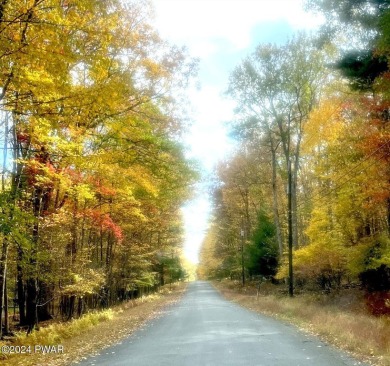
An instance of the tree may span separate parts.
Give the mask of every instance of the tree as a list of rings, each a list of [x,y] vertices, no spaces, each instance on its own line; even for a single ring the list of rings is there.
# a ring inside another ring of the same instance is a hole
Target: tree
[[[117,299],[117,292],[127,288],[153,285],[156,280],[153,268],[158,246],[175,247],[181,244],[179,206],[188,196],[187,186],[195,179],[193,169],[185,159],[182,146],[176,142],[183,126],[176,102],[193,71],[193,63],[183,51],[164,42],[149,23],[149,9],[141,2],[133,1],[124,3],[120,1],[100,2],[85,0],[75,2],[44,0],[36,0],[23,4],[3,0],[0,7],[0,40],[2,55],[0,62],[1,108],[3,117],[7,116],[3,137],[5,150],[2,179],[3,216],[0,274],[0,300],[3,304],[7,294],[6,279],[15,277],[9,273],[8,254],[10,250],[16,261],[15,275],[17,280],[20,321],[31,332],[40,320],[52,316],[50,309],[59,306],[64,317],[72,318],[77,304],[79,316],[85,307],[106,306]],[[135,277],[124,277],[130,273]]]
[[[278,261],[278,249],[275,237],[276,232],[273,224],[264,212],[260,212],[258,216],[257,225],[250,244],[247,248],[248,253],[247,258],[247,265],[249,273],[252,277],[254,275],[266,277],[271,277],[275,275],[277,271]]]
[[[340,286],[345,280],[356,282],[365,270],[362,266],[363,262],[368,263],[368,248],[377,248],[378,240],[387,230],[386,217],[386,200],[388,192],[387,178],[382,173],[384,166],[377,158],[377,154],[387,156],[387,149],[385,144],[370,152],[362,150],[370,133],[367,127],[367,115],[360,109],[357,95],[340,95],[339,91],[335,96],[329,96],[312,113],[305,127],[306,140],[304,139],[302,152],[306,167],[312,176],[306,181],[311,183],[308,190],[310,195],[304,204],[308,217],[308,225],[305,232],[308,238],[308,245],[295,252],[295,272],[300,283],[314,283],[326,291]],[[386,262],[387,253],[379,249],[376,255],[378,268]],[[287,276],[285,267],[279,271],[278,277]]]
[[[293,213],[297,212],[296,194],[301,142],[304,124],[308,117],[318,98],[322,79],[324,78],[323,55],[314,48],[313,41],[300,35],[283,46],[265,45],[260,45],[252,56],[246,59],[232,74],[228,93],[235,98],[238,104],[238,114],[244,117],[243,122],[237,122],[236,129],[255,129],[257,133],[249,133],[257,142],[268,145],[272,161],[273,172],[274,220],[277,231],[280,254],[283,247],[281,231],[281,224],[279,220],[276,172],[279,164],[279,154],[283,155],[285,173],[291,162],[293,181],[292,188],[293,198]],[[298,245],[298,237],[296,229],[294,229],[294,244]],[[297,215],[294,213],[294,228],[297,228]]]
[[[215,224],[211,224],[202,243],[200,253],[200,260],[199,264],[197,268],[197,274],[200,280],[216,279],[220,279],[229,276],[222,270],[223,266],[223,258],[216,253],[217,235],[217,228]]]
[[[337,35],[342,35],[342,43],[349,39],[349,49],[343,51],[339,60],[335,65],[350,82],[352,87],[357,90],[364,91],[373,91],[374,81],[384,73],[388,71],[388,58],[385,50],[388,46],[389,29],[387,20],[390,12],[389,4],[387,0],[345,0],[341,1],[329,0],[309,0],[306,5],[308,9],[320,12],[326,17],[326,24],[322,30],[322,37],[328,42],[332,39],[337,39]]]

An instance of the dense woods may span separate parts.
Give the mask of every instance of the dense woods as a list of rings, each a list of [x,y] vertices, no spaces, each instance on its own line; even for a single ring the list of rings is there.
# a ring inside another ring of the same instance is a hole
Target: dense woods
[[[190,196],[190,189],[197,177],[194,164],[185,158],[181,137],[187,126],[184,110],[185,89],[196,71],[196,64],[183,49],[170,45],[161,38],[151,24],[152,10],[147,0],[0,0],[0,338],[11,333],[10,317],[30,334],[43,321],[53,319],[70,320],[92,309],[103,308],[156,289],[163,285],[186,277],[181,258],[183,226],[180,208]],[[203,244],[198,272],[200,278],[269,281],[284,284],[294,275],[293,288],[327,292],[345,287],[362,287],[372,310],[377,315],[390,313],[390,10],[388,0],[306,0],[307,10],[321,12],[327,19],[324,27],[316,34],[296,34],[284,44],[261,44],[234,69],[227,84],[226,96],[236,102],[236,115],[228,127],[238,146],[232,157],[217,166],[212,188],[213,215]]]
[[[390,313],[390,133],[389,120],[390,104],[389,63],[390,41],[390,10],[388,1],[378,0],[341,1],[327,0],[306,1],[309,10],[322,12],[327,19],[326,24],[317,35],[298,34],[282,45],[262,44],[236,67],[230,78],[227,93],[236,103],[236,119],[230,123],[231,132],[240,146],[231,158],[219,164],[212,189],[214,210],[211,224],[202,247],[199,274],[202,278],[225,278],[238,279],[244,283],[247,279],[285,281],[289,279],[288,243],[291,238],[293,250],[294,287],[327,291],[347,286],[364,286],[375,314]]]
[[[16,313],[19,323],[31,332],[40,321],[56,317],[64,320],[79,316],[89,309],[108,306],[184,276],[179,257],[182,234],[180,207],[189,194],[188,188],[195,177],[194,169],[185,157],[178,138],[185,127],[183,116],[177,106],[195,66],[184,50],[173,47],[164,42],[150,25],[150,10],[146,2],[111,0],[27,0],[13,1],[1,0],[0,5],[0,137],[1,144],[0,241],[0,306],[1,310],[0,336],[10,331],[9,315]],[[9,304],[15,305],[11,312]]]

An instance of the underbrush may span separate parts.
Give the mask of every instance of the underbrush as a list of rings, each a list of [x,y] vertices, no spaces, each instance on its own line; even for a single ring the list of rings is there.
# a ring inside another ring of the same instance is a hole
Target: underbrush
[[[25,353],[30,353],[31,348],[19,348],[24,347],[40,345],[56,345],[60,344],[65,340],[85,332],[98,324],[114,318],[115,312],[111,309],[86,314],[80,318],[76,319],[69,322],[53,323],[34,331],[27,335],[26,332],[17,332],[14,337],[0,342],[0,349],[12,350],[10,351],[0,353],[0,360],[5,360],[17,356],[21,353],[20,349],[28,351]]]
[[[80,318],[66,323],[54,323],[35,331],[28,335],[24,332],[20,332],[16,334],[16,338],[12,344],[19,345],[54,344],[61,343],[62,340],[67,339],[86,331],[92,327],[102,322],[113,319],[116,313],[111,309],[86,314]]]
[[[365,310],[363,296],[357,291],[348,291],[327,295],[313,293],[309,294],[302,293],[292,298],[288,297],[280,287],[265,283],[258,293],[255,288],[250,286],[242,289],[238,284],[223,282],[214,284],[226,298],[257,312],[263,313],[294,324],[303,330],[319,336],[326,341],[369,361],[377,365],[390,365],[390,318],[386,316],[378,317],[371,315]]]

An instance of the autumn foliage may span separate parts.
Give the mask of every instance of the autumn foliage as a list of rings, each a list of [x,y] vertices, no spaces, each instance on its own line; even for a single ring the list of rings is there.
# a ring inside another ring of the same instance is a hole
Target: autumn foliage
[[[189,194],[187,188],[194,178],[194,172],[183,153],[183,148],[177,141],[183,129],[177,102],[193,72],[194,64],[181,49],[169,45],[161,39],[150,23],[150,8],[143,2],[77,0],[79,1],[27,0],[23,1],[3,1],[0,5],[0,97],[2,184],[1,188],[0,237],[1,242],[0,283],[1,332],[9,332],[8,304],[14,303],[20,324],[31,332],[39,322],[57,315],[65,319],[76,317],[93,308],[102,307],[136,296],[157,287],[160,283],[184,278],[183,272],[173,278],[171,274],[181,268],[179,259],[182,237],[180,207]],[[168,265],[171,270],[162,270],[163,258],[168,255],[176,260]]]
[[[245,276],[261,282],[260,270],[253,274],[254,263],[266,273],[268,252],[260,252],[268,243],[278,242],[279,252],[275,259],[279,264],[277,274],[268,273],[268,279],[284,282],[289,279],[288,236],[292,236],[294,286],[296,290],[330,292],[348,287],[363,288],[368,308],[374,315],[389,314],[390,269],[390,152],[389,25],[389,6],[387,1],[360,1],[308,0],[310,8],[322,11],[327,18],[327,25],[315,40],[308,36],[298,35],[281,46],[260,44],[254,52],[240,63],[231,75],[228,93],[237,104],[237,117],[231,124],[231,130],[240,145],[235,155],[228,161],[221,163],[216,172],[217,180],[214,189],[214,216],[201,253],[200,275],[206,278],[229,278],[244,281]],[[262,240],[256,251],[256,232],[266,224],[273,222],[272,237]],[[364,45],[367,49],[348,49],[345,39],[346,35]],[[292,230],[288,224],[288,195],[292,200]],[[292,186],[288,187],[289,170],[292,176]],[[260,221],[256,220],[260,213],[267,214]]]

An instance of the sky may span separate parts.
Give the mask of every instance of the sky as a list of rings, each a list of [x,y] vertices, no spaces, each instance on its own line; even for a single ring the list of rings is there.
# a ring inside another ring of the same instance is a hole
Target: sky
[[[225,123],[234,119],[234,102],[224,97],[224,92],[227,88],[230,74],[243,58],[251,54],[260,43],[282,44],[298,30],[313,30],[321,23],[321,19],[303,10],[303,0],[152,0],[155,11],[155,25],[162,38],[178,46],[186,46],[190,55],[199,59],[199,72],[197,78],[198,87],[191,87],[188,91],[190,105],[192,125],[184,139],[188,157],[199,161],[205,181],[210,176],[217,162],[229,156],[234,148],[234,142],[229,139]],[[198,253],[207,229],[211,208],[210,198],[205,183],[199,183],[193,198],[182,207],[185,229],[184,255],[193,263],[198,263]]]

